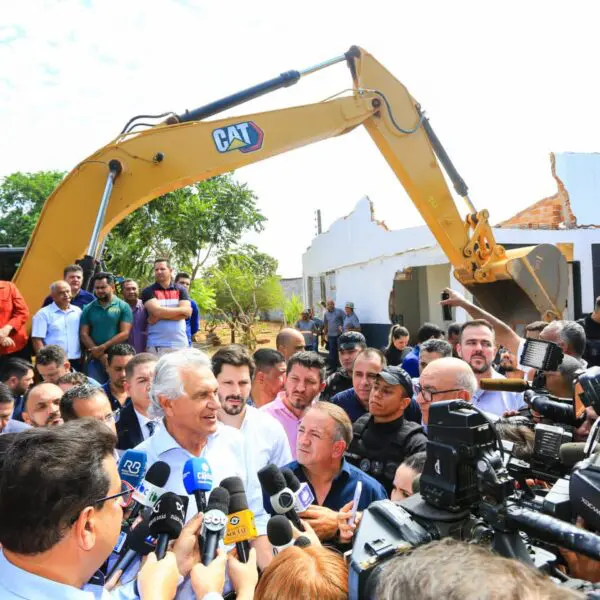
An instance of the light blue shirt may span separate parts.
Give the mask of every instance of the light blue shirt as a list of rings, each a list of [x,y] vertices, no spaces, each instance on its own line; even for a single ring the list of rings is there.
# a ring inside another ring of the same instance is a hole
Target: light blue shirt
[[[18,433],[27,429],[31,428],[31,426],[23,422],[14,419],[10,419],[5,427],[0,431],[0,435],[4,434],[13,433]]]
[[[344,316],[343,325],[343,332],[347,331],[351,329],[355,330],[360,329],[360,323],[358,317],[353,311],[349,316],[347,315]]]
[[[472,401],[473,405],[485,412],[493,414],[501,417],[507,411],[516,411],[526,406],[522,393],[499,391],[484,390],[478,389],[473,396]],[[507,379],[492,368],[491,379]]]
[[[81,356],[81,348],[79,330],[81,316],[82,312],[80,308],[71,304],[68,309],[64,311],[57,306],[55,302],[39,310],[34,316],[32,322],[32,331],[31,336],[42,339],[45,345],[57,345],[64,349],[69,359],[79,359]]]

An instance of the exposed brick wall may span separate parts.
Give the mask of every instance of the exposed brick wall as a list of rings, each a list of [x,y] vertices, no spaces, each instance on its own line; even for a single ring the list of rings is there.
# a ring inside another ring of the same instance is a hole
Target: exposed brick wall
[[[498,224],[497,227],[512,228],[541,229],[550,229],[573,228],[577,226],[576,218],[571,210],[568,193],[562,181],[557,177],[555,167],[555,155],[550,153],[552,174],[557,183],[558,188],[558,192],[554,195],[541,200],[521,211],[512,217]]]

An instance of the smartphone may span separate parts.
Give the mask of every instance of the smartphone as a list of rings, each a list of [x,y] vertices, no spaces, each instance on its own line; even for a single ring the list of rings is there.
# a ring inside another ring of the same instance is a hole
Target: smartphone
[[[359,503],[362,491],[362,482],[358,480],[355,490],[353,500],[353,506],[351,515],[348,521],[348,524],[353,525],[355,521]]]
[[[442,306],[443,320],[446,321],[452,321],[453,319],[451,308],[450,306],[444,305]],[[441,295],[441,300],[446,300],[450,297],[448,292],[442,292]]]

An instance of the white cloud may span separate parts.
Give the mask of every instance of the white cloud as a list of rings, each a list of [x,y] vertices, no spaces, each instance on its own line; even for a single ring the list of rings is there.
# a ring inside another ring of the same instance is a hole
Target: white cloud
[[[466,0],[368,3],[308,1],[294,5],[267,1],[243,2],[106,0],[81,3],[70,1],[22,1],[4,9],[0,40],[0,117],[2,121],[3,173],[53,168],[68,169],[115,136],[133,114],[190,109],[293,68],[300,69],[342,53],[355,42],[371,52],[398,78],[425,107],[438,134],[468,184],[476,207],[490,209],[493,220],[500,220],[554,191],[548,160],[550,150],[594,151],[600,131],[596,30],[600,10],[593,1],[476,3]],[[251,239],[280,260],[282,275],[300,274],[300,257],[314,234],[314,209],[322,208],[325,226],[351,210],[361,195],[368,194],[376,204],[377,216],[395,227],[417,223],[419,216],[364,130],[253,165],[237,172],[259,195],[261,208],[269,219],[266,232]],[[346,67],[338,65],[234,111],[238,114],[318,101],[351,85]]]

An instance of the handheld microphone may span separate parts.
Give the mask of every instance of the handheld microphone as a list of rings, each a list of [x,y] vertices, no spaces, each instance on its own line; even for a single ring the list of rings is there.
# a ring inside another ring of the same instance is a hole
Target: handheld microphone
[[[206,567],[215,557],[219,542],[224,533],[227,522],[227,512],[229,508],[230,494],[224,487],[216,487],[211,492],[208,500],[207,509],[204,515],[201,537],[202,558],[202,562]]]
[[[294,508],[295,496],[292,490],[286,486],[286,480],[278,467],[274,464],[270,464],[258,471],[257,475],[263,490],[269,497],[273,512],[280,515],[284,515],[301,531],[305,530]]]
[[[573,442],[571,443],[565,443],[560,446],[559,452],[559,456],[561,463],[568,467],[571,467],[588,457],[585,447],[586,447],[586,442]],[[592,453],[593,454],[600,452],[600,446],[596,446]]]
[[[151,537],[148,522],[143,520],[134,528],[129,533],[126,538],[124,546],[128,549],[115,563],[107,575],[106,580],[110,579],[117,571],[121,571],[118,578],[114,583],[117,583],[122,575],[136,558],[147,555],[155,549],[155,545]]]
[[[143,451],[138,451],[130,449],[123,454],[118,466],[118,469],[121,480],[130,484],[136,490],[141,483],[146,472],[147,454]]]
[[[294,509],[297,513],[301,513],[314,503],[314,496],[309,485],[305,482],[301,483],[292,470],[288,467],[281,468],[281,470],[287,485],[294,493],[295,498],[294,503]]]
[[[276,515],[271,517],[267,524],[267,536],[269,541],[273,547],[273,554],[275,555],[294,544],[292,528],[289,520],[284,515]]]
[[[303,548],[311,545],[311,540],[306,536],[302,535],[297,538],[294,543],[294,546],[301,547]]]
[[[223,480],[220,485],[228,491],[230,495],[228,511],[228,518],[224,541],[225,544],[234,544],[235,542],[239,560],[243,563],[247,563],[250,549],[249,546],[249,540],[256,538],[257,534],[254,515],[249,509],[247,499],[242,480],[238,477],[230,477]]]
[[[192,457],[185,463],[183,471],[183,481],[187,494],[195,496],[198,512],[206,512],[206,495],[212,488],[213,483],[211,467],[205,458]]]
[[[184,524],[187,506],[187,497],[183,498],[171,492],[165,492],[158,500],[154,506],[151,516],[148,523],[150,534],[157,539],[156,550],[157,559],[160,560],[165,556],[168,544],[171,539],[176,539],[180,534]]]
[[[527,390],[531,389],[529,382],[521,379],[504,379],[482,378],[479,383],[480,388],[484,390],[497,391],[502,391],[520,393],[524,392]]]
[[[162,489],[166,484],[170,475],[170,466],[166,463],[162,461],[158,461],[150,466],[144,479],[138,489],[134,492],[133,497],[135,504],[130,514],[130,519],[133,520],[137,517],[141,509],[146,508],[151,509],[162,494]]]

